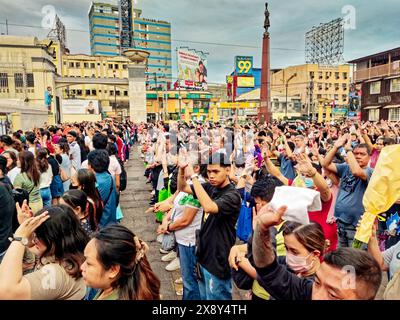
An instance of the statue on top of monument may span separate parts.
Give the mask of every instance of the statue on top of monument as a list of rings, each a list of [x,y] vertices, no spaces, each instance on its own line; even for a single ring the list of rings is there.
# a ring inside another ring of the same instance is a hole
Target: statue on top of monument
[[[270,22],[269,18],[270,14],[268,8],[268,2],[266,2],[265,5],[265,20],[264,24],[265,32],[268,32],[268,30],[270,26]]]

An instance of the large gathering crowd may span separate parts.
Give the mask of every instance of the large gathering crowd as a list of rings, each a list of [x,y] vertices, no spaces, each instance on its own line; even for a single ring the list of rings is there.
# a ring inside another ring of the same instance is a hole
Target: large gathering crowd
[[[95,123],[77,123],[35,128],[27,132],[18,131],[0,138],[0,299],[67,300],[160,300],[160,281],[147,260],[148,245],[129,229],[120,224],[123,214],[120,204],[120,195],[126,188],[128,177],[124,167],[134,147],[145,164],[145,176],[152,189],[152,197],[145,215],[153,214],[159,225],[155,233],[168,271],[180,270],[183,300],[232,300],[232,285],[250,292],[252,300],[374,299],[386,276],[388,282],[383,298],[400,298],[400,229],[399,225],[400,191],[396,202],[390,203],[386,212],[382,212],[370,231],[370,241],[359,248],[354,248],[355,236],[366,208],[363,199],[369,184],[383,159],[385,148],[400,148],[400,123],[383,121],[373,123],[350,120],[320,124],[312,121],[274,121],[270,123],[248,122],[242,125],[235,122],[216,123],[202,122],[145,123],[119,122],[108,120]]]
[[[153,188],[150,212],[154,212],[160,223],[157,233],[161,245],[162,261],[170,261],[165,270],[180,270],[183,289],[183,300],[232,300],[232,284],[249,291],[253,300],[352,299],[374,299],[382,282],[382,272],[387,271],[388,280],[397,281],[397,293],[386,292],[386,298],[399,293],[400,286],[396,272],[400,274],[399,216],[400,194],[387,212],[379,212],[381,221],[372,228],[370,241],[359,249],[353,248],[356,231],[364,212],[363,198],[383,148],[400,143],[400,123],[383,121],[374,123],[349,120],[322,124],[308,121],[236,124],[203,123],[143,124],[138,127],[138,137],[143,160],[147,164],[145,175]]]

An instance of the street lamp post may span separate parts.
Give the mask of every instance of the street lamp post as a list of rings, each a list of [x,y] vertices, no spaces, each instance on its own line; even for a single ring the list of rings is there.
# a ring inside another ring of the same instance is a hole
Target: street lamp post
[[[115,80],[116,76],[115,69],[113,73],[114,81],[114,112],[116,118],[117,115],[117,102],[116,91]]]
[[[287,79],[286,84],[285,90],[286,92],[286,97],[285,112],[285,116],[287,119],[288,107],[288,87],[289,83],[293,78],[297,76],[297,73],[294,73],[292,76]]]

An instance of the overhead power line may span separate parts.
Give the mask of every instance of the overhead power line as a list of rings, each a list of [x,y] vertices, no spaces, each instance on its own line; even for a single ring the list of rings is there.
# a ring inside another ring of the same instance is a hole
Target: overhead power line
[[[206,45],[220,46],[231,47],[246,48],[255,49],[259,49],[263,48],[261,46],[257,46],[244,44],[235,44],[215,42],[197,41],[188,40],[182,39],[171,39],[171,41],[176,42],[188,43]],[[30,25],[11,23],[7,23],[0,22],[0,25],[4,25],[22,27],[29,28],[44,29],[43,27],[34,25]],[[304,52],[305,50],[293,48],[292,48],[271,47],[271,50],[289,51],[293,51]],[[75,32],[80,32],[89,34],[89,31],[80,29],[70,29],[68,28],[65,30]]]

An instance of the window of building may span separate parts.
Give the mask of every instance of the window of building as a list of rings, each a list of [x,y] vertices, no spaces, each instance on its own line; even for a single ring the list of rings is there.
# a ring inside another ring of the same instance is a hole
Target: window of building
[[[319,99],[317,100],[322,99],[322,95],[321,94],[317,94],[317,99]]]
[[[91,93],[94,97],[95,96],[97,95],[97,91],[96,90],[92,90]]]
[[[339,100],[339,95],[337,94],[334,95],[334,100]]]
[[[337,81],[340,77],[339,72],[335,72],[335,78]]]
[[[380,94],[381,90],[381,81],[377,81],[375,82],[371,82],[370,85],[370,94]]]
[[[339,90],[339,83],[335,83],[335,90]]]
[[[119,65],[117,64],[115,64],[115,69],[119,70],[117,69],[119,69]]]
[[[114,96],[114,91],[112,90],[110,90],[110,96]]]
[[[80,96],[82,96],[82,90],[80,89],[77,90],[77,95]]]
[[[18,88],[22,88],[24,86],[23,75],[22,73],[15,73],[14,76],[15,87]]]
[[[86,90],[86,94],[85,92],[86,96],[90,96],[91,92],[90,90]]]
[[[328,79],[330,78],[330,72],[326,72],[325,74],[325,78]]]
[[[109,69],[113,69],[113,64],[109,64],[108,67]]]
[[[311,71],[310,74],[310,79],[314,79],[314,75],[315,76],[313,71]]]
[[[320,72],[318,72],[319,79],[323,79],[323,74],[321,70]]]
[[[372,109],[368,110],[368,121],[378,121],[379,119],[379,109]]]
[[[392,79],[390,83],[390,92],[399,92],[400,90],[400,78],[395,78],[397,79]]]
[[[76,68],[80,68],[80,62],[76,62]]]
[[[84,68],[89,68],[89,64],[88,63],[84,63]]]
[[[116,92],[116,96],[120,96],[120,92],[121,93],[118,89]]]
[[[342,84],[342,88],[345,92],[347,89],[347,84],[345,83]]]
[[[343,72],[343,79],[347,80],[346,79],[348,78],[348,76],[347,72]]]
[[[94,69],[95,67],[95,63],[90,63],[90,68]]]
[[[34,75],[32,73],[28,73],[27,75],[26,73],[27,79],[27,87],[29,88],[33,88],[34,86]]]
[[[4,88],[8,87],[8,74],[6,73],[0,73],[0,87]]]
[[[123,66],[123,69],[127,69],[128,67],[127,63],[126,65],[125,63]]]
[[[128,91],[124,91],[124,96],[128,96]]]
[[[347,101],[347,95],[343,94],[345,95],[342,95],[342,99],[344,103],[345,102]]]
[[[394,109],[389,109],[389,121],[400,121],[400,108],[392,108]]]
[[[69,65],[70,68],[74,68],[74,62],[70,62]]]

